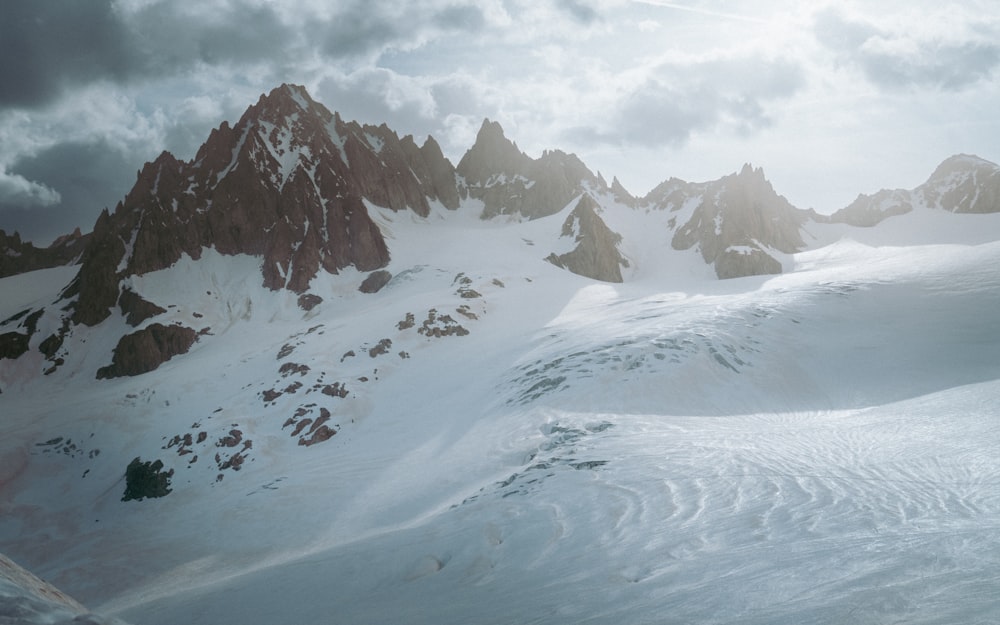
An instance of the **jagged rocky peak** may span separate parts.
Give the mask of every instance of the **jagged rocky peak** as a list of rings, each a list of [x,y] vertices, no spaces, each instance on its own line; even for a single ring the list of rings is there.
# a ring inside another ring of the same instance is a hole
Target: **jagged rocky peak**
[[[476,141],[459,162],[457,172],[466,183],[468,195],[484,202],[482,218],[487,219],[502,215],[518,215],[531,219],[552,215],[560,210],[576,196],[585,191],[607,191],[607,184],[587,168],[577,156],[557,150],[546,150],[539,159],[534,159],[521,152],[515,143],[507,139],[499,123],[485,119],[480,129]]]
[[[349,265],[368,272],[384,266],[390,258],[386,242],[369,214],[366,202],[397,211],[409,210],[427,216],[432,200],[456,209],[460,198],[454,169],[431,136],[419,147],[410,135],[401,139],[389,127],[346,122],[310,97],[303,87],[285,84],[269,92],[248,108],[234,127],[225,122],[212,131],[191,162],[183,162],[165,152],[138,172],[136,184],[113,213],[102,217],[80,273],[69,295],[76,296],[74,321],[91,325],[101,322],[120,299],[118,283],[125,277],[167,268],[185,254],[197,259],[206,246],[225,254],[247,254],[263,257],[262,280],[268,288],[304,292],[319,270],[335,273]]]
[[[889,217],[908,213],[913,210],[913,199],[910,191],[900,189],[892,190],[884,189],[872,195],[861,194],[848,206],[837,211],[829,216],[829,221],[837,223],[845,223],[856,226],[865,227],[872,227]]]
[[[579,275],[602,281],[618,283],[623,281],[621,268],[630,266],[617,248],[622,236],[610,229],[599,215],[599,205],[590,195],[585,193],[563,223],[560,238],[570,240],[574,246],[570,251],[562,254],[551,253],[546,259],[555,265]]]
[[[620,182],[617,177],[613,177],[613,178],[610,188],[612,195],[618,203],[634,208],[635,208],[638,202],[637,198],[630,193]]]
[[[800,228],[809,217],[809,213],[796,208],[774,190],[761,168],[755,168],[748,163],[737,173],[707,183],[690,183],[672,178],[653,189],[640,203],[648,208],[667,210],[675,214],[668,222],[674,233],[671,244],[677,250],[698,249],[706,262],[714,267],[719,278],[781,273],[782,268],[775,252],[794,253],[804,246]]]
[[[457,166],[457,171],[470,186],[485,186],[498,177],[506,176],[513,177],[523,173],[531,162],[531,158],[519,150],[515,143],[508,139],[499,123],[488,119],[484,119],[474,144],[464,155]]]
[[[10,235],[0,229],[0,278],[36,270],[71,264],[79,259],[89,239],[89,234],[84,236],[77,227],[73,233],[56,238],[52,244],[46,248],[39,248],[29,241],[23,241],[18,231]]]

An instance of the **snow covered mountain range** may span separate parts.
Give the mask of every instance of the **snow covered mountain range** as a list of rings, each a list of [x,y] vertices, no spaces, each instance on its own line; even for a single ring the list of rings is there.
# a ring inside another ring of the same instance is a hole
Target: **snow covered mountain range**
[[[282,85],[253,104],[236,124],[217,127],[190,163],[165,153],[143,167],[131,192],[86,235],[76,233],[41,251],[7,234],[0,241],[0,395],[0,550],[98,611],[139,623],[296,622],[846,622],[987,622],[1000,616],[991,588],[1000,554],[994,531],[1000,515],[997,411],[1000,406],[1000,166],[969,155],[950,157],[918,188],[865,195],[830,217],[794,207],[753,166],[705,184],[669,179],[640,199],[560,150],[529,158],[489,119],[456,167],[430,137],[422,145],[389,129],[346,122],[294,85]],[[29,609],[25,622],[48,622]]]

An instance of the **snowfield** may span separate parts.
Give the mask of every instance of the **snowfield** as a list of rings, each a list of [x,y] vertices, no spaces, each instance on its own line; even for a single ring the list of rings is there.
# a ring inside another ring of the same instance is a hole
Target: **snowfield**
[[[472,202],[455,214],[437,206],[427,219],[370,207],[392,250],[392,281],[375,295],[357,293],[363,273],[316,277],[310,290],[325,301],[307,313],[296,306],[296,294],[263,289],[257,259],[215,254],[133,279],[132,289],[169,311],[154,320],[204,331],[192,350],[139,377],[94,381],[126,326],[121,318],[72,332],[72,358],[52,376],[39,376],[41,360],[0,361],[0,550],[97,612],[142,625],[245,623],[761,623],[998,623],[1000,613],[1000,215],[956,215],[922,208],[869,229],[815,225],[811,250],[786,257],[784,275],[717,281],[694,251],[674,252],[665,238],[655,248],[657,213],[644,220],[604,197],[602,217],[622,236],[630,263],[625,284],[600,284],[546,264],[569,210],[530,222],[482,222]],[[0,280],[3,315],[53,301],[68,278],[63,269]],[[125,466],[134,458],[161,461],[174,472],[167,497],[122,503]],[[327,410],[336,435],[320,444],[300,445],[292,429]],[[5,296],[29,283],[33,289],[14,303]],[[219,445],[236,430],[240,445]]]

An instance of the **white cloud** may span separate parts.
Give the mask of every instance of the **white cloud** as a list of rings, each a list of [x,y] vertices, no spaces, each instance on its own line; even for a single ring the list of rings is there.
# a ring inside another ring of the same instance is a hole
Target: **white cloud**
[[[60,194],[46,185],[28,180],[22,176],[8,173],[6,170],[0,169],[0,204],[25,208],[31,208],[56,205],[62,200]]]

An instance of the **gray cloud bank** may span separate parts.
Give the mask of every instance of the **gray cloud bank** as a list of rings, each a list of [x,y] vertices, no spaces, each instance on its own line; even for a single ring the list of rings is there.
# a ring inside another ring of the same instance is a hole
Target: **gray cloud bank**
[[[989,22],[976,23],[970,38],[949,40],[946,36],[909,32],[880,27],[863,20],[844,16],[840,11],[831,8],[820,13],[816,19],[814,29],[818,40],[829,49],[839,53],[844,61],[859,67],[870,81],[879,87],[898,88],[913,86],[927,86],[951,90],[967,87],[991,75],[1000,64],[1000,28]]]

